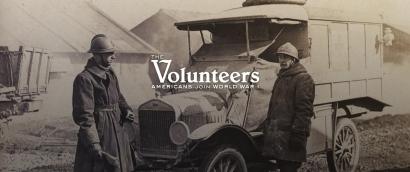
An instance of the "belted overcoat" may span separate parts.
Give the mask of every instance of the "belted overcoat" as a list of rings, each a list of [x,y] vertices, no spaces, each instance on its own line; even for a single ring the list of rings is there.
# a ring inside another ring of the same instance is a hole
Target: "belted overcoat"
[[[128,172],[133,170],[133,166],[131,152],[127,135],[121,123],[130,108],[120,91],[117,77],[111,68],[105,68],[98,65],[93,58],[90,58],[85,68],[81,73],[77,75],[74,81],[72,102],[73,108],[72,115],[75,123],[80,126],[78,134],[78,141],[75,159],[74,172],[90,172],[94,171],[103,172]],[[91,153],[91,148],[92,144],[99,144],[104,152],[118,159],[119,165],[117,168],[103,159],[97,158]]]

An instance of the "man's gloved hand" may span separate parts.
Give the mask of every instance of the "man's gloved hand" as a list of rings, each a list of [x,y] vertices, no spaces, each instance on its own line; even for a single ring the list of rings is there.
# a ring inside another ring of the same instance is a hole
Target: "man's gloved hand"
[[[130,121],[133,122],[134,121],[135,115],[131,110],[128,110],[126,115],[125,118],[125,119]]]
[[[306,134],[302,132],[298,132],[292,131],[290,137],[289,144],[289,148],[297,151],[302,150],[306,148]]]
[[[95,158],[101,159],[103,158],[103,154],[102,149],[99,143],[95,143],[91,145],[91,152]]]

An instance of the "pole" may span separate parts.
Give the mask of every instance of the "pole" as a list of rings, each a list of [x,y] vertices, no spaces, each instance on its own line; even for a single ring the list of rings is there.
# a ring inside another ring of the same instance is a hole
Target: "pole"
[[[248,62],[252,61],[251,60],[250,55],[250,48],[249,33],[249,22],[247,21],[245,22],[246,30],[246,40],[247,52]]]
[[[248,91],[247,98],[247,102],[246,106],[245,113],[243,121],[242,127],[246,127],[247,118],[248,114],[250,101],[251,101],[252,87],[254,85],[251,81],[251,77],[249,77],[248,80],[249,87],[247,91]],[[251,75],[256,71],[255,67],[254,67],[251,73]]]
[[[190,36],[191,38],[190,33],[190,28],[188,24],[187,28],[188,36],[188,41],[189,51],[189,55],[190,59],[192,55],[191,48],[191,41]]]
[[[202,30],[200,32],[203,44],[205,44],[204,36]]]
[[[187,29],[188,39],[189,55],[189,65],[193,64],[192,63],[192,59],[191,44],[190,33],[190,29],[189,25],[187,25]]]

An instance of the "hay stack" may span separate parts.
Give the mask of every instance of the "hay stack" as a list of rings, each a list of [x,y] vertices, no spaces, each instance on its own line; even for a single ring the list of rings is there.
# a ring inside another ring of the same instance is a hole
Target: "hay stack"
[[[259,5],[270,4],[292,4],[303,5],[305,4],[307,0],[247,0],[242,4],[244,7],[249,6]]]

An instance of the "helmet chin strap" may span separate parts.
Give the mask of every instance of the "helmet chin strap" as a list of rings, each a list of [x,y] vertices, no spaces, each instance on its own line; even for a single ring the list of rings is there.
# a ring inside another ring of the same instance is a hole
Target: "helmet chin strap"
[[[94,54],[93,57],[95,60],[97,64],[98,65],[105,68],[109,67],[110,66],[105,66],[104,63],[104,57],[100,54]]]
[[[96,61],[98,65],[100,65],[102,61],[102,57],[101,54],[93,54],[93,57],[95,61]]]
[[[296,63],[294,62],[296,62],[294,58],[293,57],[290,61],[289,66],[290,67]]]
[[[295,64],[299,62],[298,59],[294,58],[292,58],[292,64],[291,65]]]

